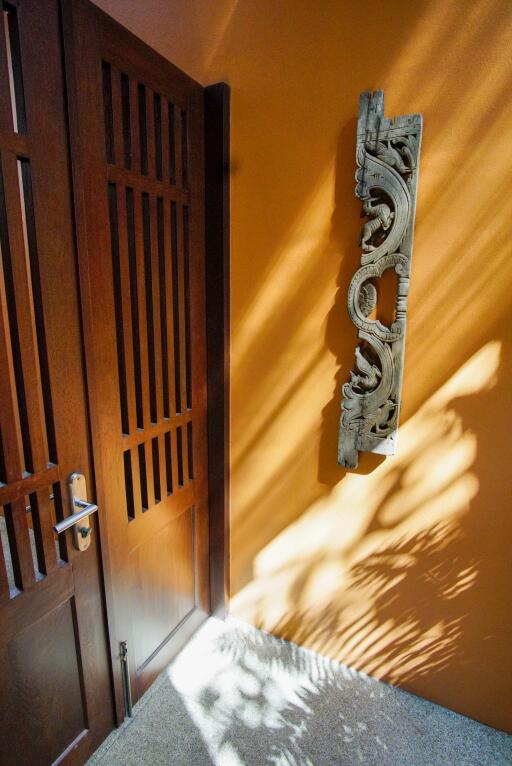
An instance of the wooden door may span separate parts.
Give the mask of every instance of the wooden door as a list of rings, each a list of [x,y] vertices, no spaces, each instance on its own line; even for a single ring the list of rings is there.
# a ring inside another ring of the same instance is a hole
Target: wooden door
[[[102,541],[118,716],[124,709],[118,645],[127,641],[132,694],[135,700],[204,619],[209,609],[204,262],[203,179],[203,89],[90,3],[74,0],[63,3],[66,58],[79,263],[97,495],[104,523]]]
[[[113,726],[113,707],[99,565],[97,524],[94,519],[93,544],[84,553],[74,549],[70,531],[56,538],[52,524],[70,513],[66,480],[73,471],[86,474],[91,501],[94,489],[90,469],[72,211],[58,1],[54,0],[11,0],[2,3],[0,38],[0,531],[0,759],[2,766],[47,766],[52,763],[81,764]]]

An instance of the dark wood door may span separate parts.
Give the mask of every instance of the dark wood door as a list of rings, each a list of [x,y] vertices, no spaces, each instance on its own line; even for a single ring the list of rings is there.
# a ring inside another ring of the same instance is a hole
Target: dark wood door
[[[114,725],[109,663],[101,589],[96,519],[90,549],[80,552],[73,547],[71,531],[56,538],[52,524],[70,513],[66,480],[72,472],[84,473],[88,481],[90,501],[94,490],[90,470],[79,303],[74,242],[58,0],[11,0],[3,3],[0,36],[0,537],[0,762],[6,766],[82,763]]]
[[[118,645],[127,641],[132,694],[135,700],[207,615],[209,608],[204,265],[203,89],[90,3],[76,0],[63,3],[66,61],[78,248],[97,496],[101,512],[103,553],[118,715],[124,710]]]

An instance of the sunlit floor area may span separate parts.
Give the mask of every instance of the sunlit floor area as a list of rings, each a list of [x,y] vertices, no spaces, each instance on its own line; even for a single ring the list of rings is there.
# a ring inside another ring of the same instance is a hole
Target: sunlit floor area
[[[512,765],[512,737],[390,686],[285,641],[280,640],[231,618],[224,622],[211,618],[134,708],[134,718],[112,734],[88,762],[90,766],[307,766],[499,766]]]

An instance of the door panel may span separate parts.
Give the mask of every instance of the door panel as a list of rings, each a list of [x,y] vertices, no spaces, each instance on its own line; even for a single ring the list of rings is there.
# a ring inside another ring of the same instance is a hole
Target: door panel
[[[170,631],[189,615],[196,605],[195,590],[194,515],[193,509],[188,509],[136,548],[131,555],[130,567],[134,569],[134,620],[133,631],[135,638],[135,657],[136,667],[141,667],[166,639]],[[168,563],[164,568],[161,564],[162,560]]]
[[[76,0],[63,4],[79,258],[97,491],[104,529],[103,545],[118,714],[123,710],[118,655],[119,641],[128,642],[132,689],[136,699],[209,611],[204,263],[202,88],[89,3]]]
[[[82,347],[73,232],[58,2],[51,0],[14,0],[2,4],[2,27],[0,31],[0,531],[0,759],[3,764],[50,764],[60,758],[65,763],[81,763],[113,726],[109,667],[101,591],[97,530],[93,531],[94,543],[83,554],[73,548],[71,532],[56,539],[52,525],[71,512],[67,496],[67,477],[74,470],[85,474],[92,494],[88,447],[88,431],[82,363]]]

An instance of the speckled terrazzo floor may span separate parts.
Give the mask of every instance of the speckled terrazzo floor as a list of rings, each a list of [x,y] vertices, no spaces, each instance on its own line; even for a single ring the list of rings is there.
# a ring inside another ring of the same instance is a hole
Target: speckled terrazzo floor
[[[376,681],[332,661],[251,628],[233,619],[223,622],[211,618],[138,703],[133,719],[111,735],[89,761],[89,766],[269,766],[505,766],[512,765],[512,737],[409,694]]]

